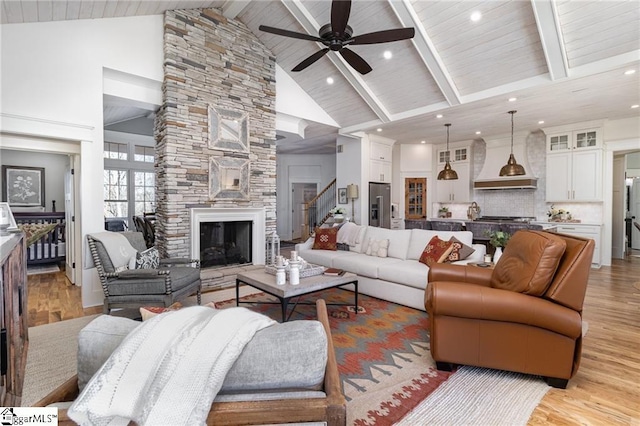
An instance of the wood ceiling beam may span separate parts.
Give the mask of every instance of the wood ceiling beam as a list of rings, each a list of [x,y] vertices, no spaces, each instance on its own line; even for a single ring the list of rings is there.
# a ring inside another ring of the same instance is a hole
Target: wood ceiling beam
[[[358,73],[338,54],[329,54],[324,57],[329,59],[367,104],[383,123],[391,121],[391,116],[383,104],[374,94]],[[308,34],[317,35],[321,26],[315,20],[307,9],[302,4],[300,0],[281,0],[284,5],[294,17],[302,26]],[[326,47],[318,43],[321,48]]]
[[[535,18],[543,50],[551,80],[556,80],[568,77],[568,62],[564,43],[554,0],[531,0],[531,4]]]
[[[409,0],[395,1],[388,0],[390,5],[402,23],[406,27],[414,27],[416,30],[416,36],[411,40],[422,59],[448,103],[452,106],[461,104],[460,95],[455,85],[451,76],[443,62],[433,43],[427,34],[426,30],[421,22]]]

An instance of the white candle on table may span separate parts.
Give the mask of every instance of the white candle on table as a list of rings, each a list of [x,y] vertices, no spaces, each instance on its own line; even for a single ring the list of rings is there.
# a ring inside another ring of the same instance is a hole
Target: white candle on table
[[[297,251],[292,251],[291,254],[291,259],[292,261],[296,261],[298,257]]]

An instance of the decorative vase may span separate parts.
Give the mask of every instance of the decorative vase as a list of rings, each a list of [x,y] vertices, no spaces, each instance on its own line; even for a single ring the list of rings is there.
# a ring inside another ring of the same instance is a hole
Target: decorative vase
[[[496,247],[493,259],[494,264],[498,264],[497,263],[499,259],[502,255],[503,253],[502,251],[502,247]]]

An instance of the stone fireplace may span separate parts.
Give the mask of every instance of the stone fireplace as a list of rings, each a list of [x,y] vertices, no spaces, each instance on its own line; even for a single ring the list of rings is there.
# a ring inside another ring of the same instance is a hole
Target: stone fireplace
[[[201,277],[204,288],[226,287],[235,283],[235,274],[264,263],[266,236],[276,230],[275,57],[242,22],[224,17],[218,9],[167,10],[164,20],[164,64],[163,101],[155,120],[157,209],[156,214],[156,245],[163,256],[174,257],[207,258],[209,263],[227,263],[222,267],[202,268]],[[240,121],[238,134],[243,143],[234,143],[228,133],[218,131],[226,125],[234,125],[236,115]],[[239,241],[229,242],[229,234],[237,230],[241,235]],[[222,250],[230,247],[230,254],[222,260]],[[242,223],[230,226],[230,222],[250,222],[249,228]],[[201,242],[212,245],[201,252]],[[250,245],[241,251],[237,244]],[[245,235],[250,227],[251,237]]]
[[[261,208],[192,208],[191,213],[191,229],[190,233],[191,247],[191,258],[200,259],[202,268],[236,266],[252,264],[263,265],[265,260],[265,211]]]

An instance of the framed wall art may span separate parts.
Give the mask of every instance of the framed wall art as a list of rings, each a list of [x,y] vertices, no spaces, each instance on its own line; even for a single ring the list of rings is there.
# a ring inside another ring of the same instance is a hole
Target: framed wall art
[[[45,207],[45,184],[44,177],[45,169],[37,167],[17,166],[2,165],[2,172],[3,179],[2,192],[2,199],[7,202],[10,206],[40,206]]]
[[[211,157],[209,165],[209,199],[245,200],[249,200],[249,160],[240,158],[226,157],[219,157],[215,158]]]
[[[338,188],[338,203],[341,204],[346,204],[348,203],[347,194],[347,188]]]
[[[212,107],[210,105],[208,114],[209,122],[209,146],[210,148],[249,153],[248,119],[246,114],[242,112]]]

